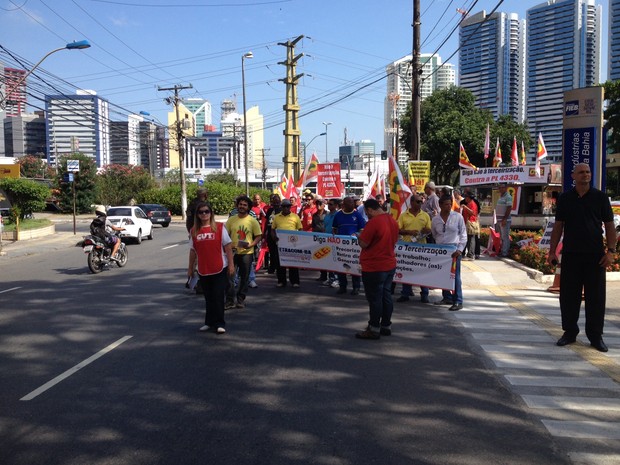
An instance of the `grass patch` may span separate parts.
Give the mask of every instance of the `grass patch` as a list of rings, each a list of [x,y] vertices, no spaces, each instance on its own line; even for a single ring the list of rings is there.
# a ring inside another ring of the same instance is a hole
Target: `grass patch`
[[[48,219],[26,219],[20,222],[20,231],[30,230],[33,229],[37,229],[52,225],[54,223]],[[11,232],[15,231],[15,223],[6,224],[5,222],[4,227],[4,231]]]

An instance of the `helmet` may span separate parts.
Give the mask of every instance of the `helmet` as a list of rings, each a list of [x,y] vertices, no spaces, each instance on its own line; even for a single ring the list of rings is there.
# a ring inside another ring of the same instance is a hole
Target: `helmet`
[[[104,206],[102,205],[98,205],[95,210],[95,214],[99,216],[100,215],[106,216],[106,210]]]

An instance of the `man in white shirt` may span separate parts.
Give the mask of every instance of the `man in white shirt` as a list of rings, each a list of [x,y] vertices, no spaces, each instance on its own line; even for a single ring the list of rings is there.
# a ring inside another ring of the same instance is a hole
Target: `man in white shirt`
[[[463,216],[452,209],[453,202],[451,196],[447,195],[439,198],[439,214],[432,218],[431,226],[431,230],[437,244],[453,244],[457,246],[457,250],[451,256],[456,260],[455,283],[454,291],[446,290],[442,290],[442,300],[434,303],[438,305],[451,305],[449,311],[456,311],[463,308],[463,300],[461,274],[461,256],[467,242],[467,234],[466,227]]]

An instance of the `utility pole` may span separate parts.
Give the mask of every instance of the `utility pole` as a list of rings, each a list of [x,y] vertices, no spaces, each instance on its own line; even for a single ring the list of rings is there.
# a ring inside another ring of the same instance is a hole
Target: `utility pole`
[[[420,50],[420,0],[413,0],[413,21],[412,25],[413,29],[412,64],[412,99],[410,129],[411,146],[409,152],[409,160],[420,160],[420,78],[421,70],[419,62]]]
[[[261,152],[261,162],[262,168],[261,167],[262,178],[262,188],[266,190],[266,183],[267,165],[265,157],[265,152],[270,150],[271,149],[266,149],[262,148],[264,149],[258,149],[256,150]]]
[[[284,172],[288,177],[293,173],[294,178],[299,179],[300,175],[300,139],[301,131],[299,127],[298,116],[300,108],[297,98],[297,82],[304,74],[296,75],[296,66],[297,62],[304,54],[295,55],[295,45],[305,36],[301,35],[292,41],[277,44],[287,48],[287,61],[277,63],[286,66],[287,70],[286,78],[278,80],[286,84],[286,101],[283,108],[285,111],[285,127],[284,131],[285,139],[285,153],[283,158],[284,166]]]
[[[183,128],[181,124],[179,109],[180,98],[179,97],[179,90],[192,89],[193,87],[190,83],[188,86],[176,85],[174,87],[164,88],[158,86],[158,91],[174,91],[174,99],[166,98],[165,101],[169,104],[173,104],[175,108],[176,122],[176,136],[179,158],[180,179],[181,191],[181,208],[182,220],[186,221],[187,197],[187,191],[184,167],[185,159],[184,155]]]

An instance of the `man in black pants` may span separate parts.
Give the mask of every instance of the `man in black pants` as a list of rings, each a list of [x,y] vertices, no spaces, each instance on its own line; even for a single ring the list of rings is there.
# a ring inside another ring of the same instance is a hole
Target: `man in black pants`
[[[548,263],[557,264],[556,250],[563,232],[562,269],[560,283],[560,305],[564,334],[557,342],[558,347],[574,343],[579,332],[578,322],[583,290],[585,297],[586,334],[592,346],[603,353],[609,351],[602,338],[605,312],[606,284],[606,268],[613,263],[616,251],[616,233],[613,220],[613,214],[608,197],[599,190],[590,186],[591,172],[588,164],[577,164],[574,168],[572,175],[576,187],[558,197],[555,221],[551,237]],[[604,224],[607,246],[605,251],[601,224]]]

